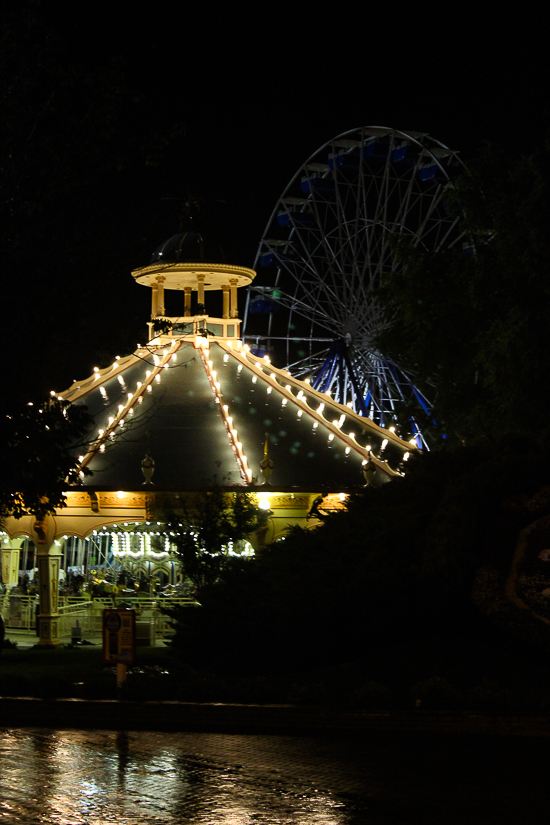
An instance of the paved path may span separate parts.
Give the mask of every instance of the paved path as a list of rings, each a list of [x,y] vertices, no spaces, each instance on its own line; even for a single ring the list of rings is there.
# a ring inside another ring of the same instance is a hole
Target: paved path
[[[550,743],[546,740],[440,737],[370,736],[364,740],[329,739],[215,734],[187,734],[54,731],[34,730],[4,730],[0,735],[0,823],[67,825],[101,825],[105,823],[189,825],[398,825],[417,823],[424,825],[503,825],[536,825],[547,820],[546,780]]]

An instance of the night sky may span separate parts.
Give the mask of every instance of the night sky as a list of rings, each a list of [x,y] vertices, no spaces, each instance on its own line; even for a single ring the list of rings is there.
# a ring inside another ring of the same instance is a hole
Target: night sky
[[[53,310],[44,297],[44,310],[27,331],[35,344],[44,339],[48,313],[54,317],[58,339],[72,353],[63,364],[53,347],[48,366],[58,390],[89,373],[100,352],[112,356],[106,343],[115,325],[124,321],[136,339],[149,314],[149,291],[134,285],[129,270],[147,262],[148,256],[165,238],[177,231],[181,204],[190,193],[207,201],[210,223],[231,262],[249,267],[277,197],[305,159],[333,136],[366,124],[425,131],[460,152],[464,161],[475,157],[485,139],[498,140],[513,154],[539,142],[548,122],[547,69],[536,24],[499,11],[498,18],[459,16],[455,9],[374,4],[322,5],[263,4],[258,6],[155,3],[144,12],[126,4],[55,2],[11,4],[12,14],[21,18],[15,37],[21,36],[29,9],[37,11],[39,31],[55,33],[63,47],[56,52],[67,72],[82,76],[115,62],[128,88],[128,116],[117,125],[118,152],[140,130],[169,135],[178,122],[181,134],[169,140],[152,167],[136,161],[128,174],[107,170],[99,188],[86,183],[99,217],[87,237],[74,244],[73,277],[94,290],[79,301],[79,289],[61,289]],[[76,200],[74,209],[50,215],[51,226],[69,249],[84,214]],[[37,71],[23,49],[5,67],[9,77]],[[28,301],[28,275],[24,270],[11,287],[15,302]],[[38,247],[33,254],[34,270],[54,271],[45,251]],[[85,332],[78,332],[86,315]],[[58,127],[64,116],[56,113]]]

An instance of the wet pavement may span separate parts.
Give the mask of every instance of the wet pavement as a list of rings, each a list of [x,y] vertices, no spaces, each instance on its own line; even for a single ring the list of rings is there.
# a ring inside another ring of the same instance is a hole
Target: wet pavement
[[[485,737],[374,735],[343,739],[189,733],[134,733],[27,730],[0,731],[0,822],[66,825],[185,823],[232,825],[306,825],[399,825],[403,823],[488,825],[492,823],[538,823],[547,819],[546,787],[550,741]]]

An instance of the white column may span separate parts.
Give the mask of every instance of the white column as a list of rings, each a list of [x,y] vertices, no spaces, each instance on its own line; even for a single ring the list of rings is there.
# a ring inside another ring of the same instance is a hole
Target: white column
[[[205,292],[204,287],[205,275],[201,274],[197,274],[198,298],[198,309],[197,311],[199,315],[205,314]]]
[[[237,279],[230,279],[231,293],[231,306],[230,317],[235,319],[238,315],[237,287],[238,282]]]
[[[164,286],[165,278],[162,276],[157,276],[157,315],[163,316],[165,314],[164,299]]]
[[[229,318],[229,307],[230,289],[230,285],[222,285],[223,297],[223,318],[225,319]]]
[[[60,644],[58,602],[59,589],[60,549],[54,544],[55,526],[51,514],[41,518],[36,518],[33,524],[32,538],[36,548],[36,562],[38,569],[39,606],[39,638],[38,645],[44,647],[53,647]]]
[[[20,553],[20,545],[23,539],[18,539],[12,540],[3,538],[1,552],[2,578],[8,590],[12,587],[18,584],[19,575]]]
[[[184,317],[191,317],[191,309],[192,287],[184,287]]]

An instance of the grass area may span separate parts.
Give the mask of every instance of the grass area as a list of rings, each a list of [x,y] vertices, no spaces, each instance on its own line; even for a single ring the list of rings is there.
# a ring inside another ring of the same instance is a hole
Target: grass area
[[[138,701],[167,700],[210,702],[315,704],[366,709],[411,709],[419,705],[428,710],[472,710],[482,712],[550,712],[550,700],[546,688],[550,674],[546,661],[536,665],[513,655],[505,664],[501,654],[495,656],[494,645],[485,644],[473,651],[473,644],[462,650],[450,645],[438,652],[431,644],[429,650],[415,649],[387,648],[382,658],[359,658],[355,661],[336,664],[328,661],[325,666],[314,671],[285,673],[274,670],[266,674],[197,670],[185,665],[170,648],[138,648],[135,664],[129,671],[124,693],[125,698]],[[115,668],[103,664],[101,646],[90,646],[52,649],[3,649],[0,661],[0,696],[33,696],[41,698],[67,698],[116,699]]]

